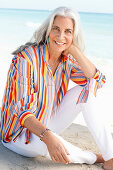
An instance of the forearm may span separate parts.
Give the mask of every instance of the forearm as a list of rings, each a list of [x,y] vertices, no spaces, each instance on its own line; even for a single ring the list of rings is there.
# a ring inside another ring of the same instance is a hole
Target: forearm
[[[44,133],[44,137],[43,135],[42,141],[46,144],[49,154],[51,158],[54,162],[62,162],[66,164],[70,162],[70,160],[68,156],[66,156],[70,154],[69,153],[65,147],[64,145],[59,138],[50,131],[46,131],[46,133]],[[40,135],[44,130],[46,127],[39,121],[35,118],[35,117],[31,116],[27,118],[26,118],[23,125],[30,131],[36,135],[40,137]]]
[[[34,117],[33,116],[31,117],[32,116],[28,117],[24,122],[24,125],[23,126],[27,128],[29,131],[33,133],[39,137],[40,137],[40,134],[46,129],[45,125],[44,125],[38,120]],[[47,131],[44,135],[42,140],[43,140],[44,143],[46,143],[50,135],[51,135],[53,134],[49,131]]]
[[[71,52],[70,52],[72,55],[76,60],[79,64],[81,68],[81,69],[86,77],[91,78],[89,77],[94,77],[94,76],[96,72],[96,68],[94,64],[85,56],[84,55],[78,48],[79,47],[77,47],[73,45],[71,48]]]

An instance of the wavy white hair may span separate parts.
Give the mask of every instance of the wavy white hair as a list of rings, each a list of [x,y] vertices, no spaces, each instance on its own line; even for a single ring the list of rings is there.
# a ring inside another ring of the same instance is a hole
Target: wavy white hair
[[[56,8],[45,21],[34,33],[32,37],[29,42],[28,42],[24,45],[20,46],[17,50],[12,53],[12,54],[16,54],[21,51],[26,47],[32,45],[36,45],[42,43],[46,43],[47,45],[49,35],[54,21],[55,17],[58,16],[68,17],[72,19],[74,24],[74,33],[73,42],[79,47],[82,52],[83,52],[85,48],[83,36],[80,22],[80,18],[77,12],[76,12],[69,8],[65,7],[58,7],[60,8]]]

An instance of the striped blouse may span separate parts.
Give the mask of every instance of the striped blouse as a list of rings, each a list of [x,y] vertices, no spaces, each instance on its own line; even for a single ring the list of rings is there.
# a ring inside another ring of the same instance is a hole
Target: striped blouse
[[[70,79],[77,84],[84,87],[78,98],[77,104],[87,102],[89,92],[92,87],[95,95],[98,88],[102,87],[105,82],[105,76],[98,70],[93,78],[87,78],[81,70],[80,67],[76,61],[72,56],[65,56],[63,55],[54,75],[53,76],[52,71],[48,63],[49,57],[48,49],[46,45],[41,45],[39,46],[31,46],[27,47],[21,52],[14,56],[8,72],[6,86],[3,99],[1,114],[1,129],[0,136],[2,141],[6,143],[10,142],[11,140],[15,141],[16,139],[22,131],[24,127],[23,126],[25,119],[30,116],[34,116],[43,124],[47,127],[51,116],[52,112],[55,108],[59,106],[59,104],[66,93],[68,88],[69,80]],[[30,142],[30,133],[28,129],[26,131],[26,144]]]

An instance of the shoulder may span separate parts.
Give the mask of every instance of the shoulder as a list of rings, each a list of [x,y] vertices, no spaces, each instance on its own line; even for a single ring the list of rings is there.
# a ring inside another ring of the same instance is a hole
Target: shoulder
[[[19,53],[17,55],[20,57],[22,57],[26,60],[31,64],[33,64],[33,61],[37,53],[37,46],[31,45],[29,46],[24,49]]]
[[[25,59],[29,58],[29,60],[33,60],[35,58],[39,57],[41,55],[42,57],[45,50],[46,50],[46,46],[44,45],[31,45],[25,48],[25,49],[20,52],[21,56],[22,54]]]
[[[34,58],[36,58],[38,52],[39,54],[39,49],[38,51],[39,47],[38,45],[29,45],[27,46],[15,55],[14,54],[13,61],[17,60],[21,60],[25,61],[30,64],[32,65],[34,60]]]
[[[39,44],[41,45],[29,45],[22,50],[14,56],[13,60],[16,61],[20,60],[29,64],[33,66],[37,64],[38,64],[40,65],[42,58],[46,58],[47,54],[47,46],[45,45]]]

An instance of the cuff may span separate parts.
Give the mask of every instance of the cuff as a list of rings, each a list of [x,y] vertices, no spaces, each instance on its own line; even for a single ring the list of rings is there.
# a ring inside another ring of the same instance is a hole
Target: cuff
[[[33,116],[35,117],[35,115],[30,112],[26,111],[25,111],[21,112],[21,114],[19,116],[20,121],[20,125],[23,126],[24,122],[28,117]]]
[[[96,96],[97,89],[102,88],[106,81],[105,75],[103,75],[100,71],[96,69],[97,70],[96,73],[93,78],[88,78],[87,84],[86,85],[82,90],[78,98],[77,103],[77,104],[80,103],[86,103],[88,98],[89,92],[93,92],[94,96]]]
[[[100,71],[96,69],[96,73],[93,78],[98,82],[101,82],[102,81],[103,85],[106,81],[106,79],[105,75],[103,75]]]
[[[97,80],[96,81],[94,85],[94,94],[96,97],[96,93],[97,89],[102,88],[106,81],[106,79],[105,75],[104,75],[98,70],[97,70],[95,75],[94,75],[93,79]]]

